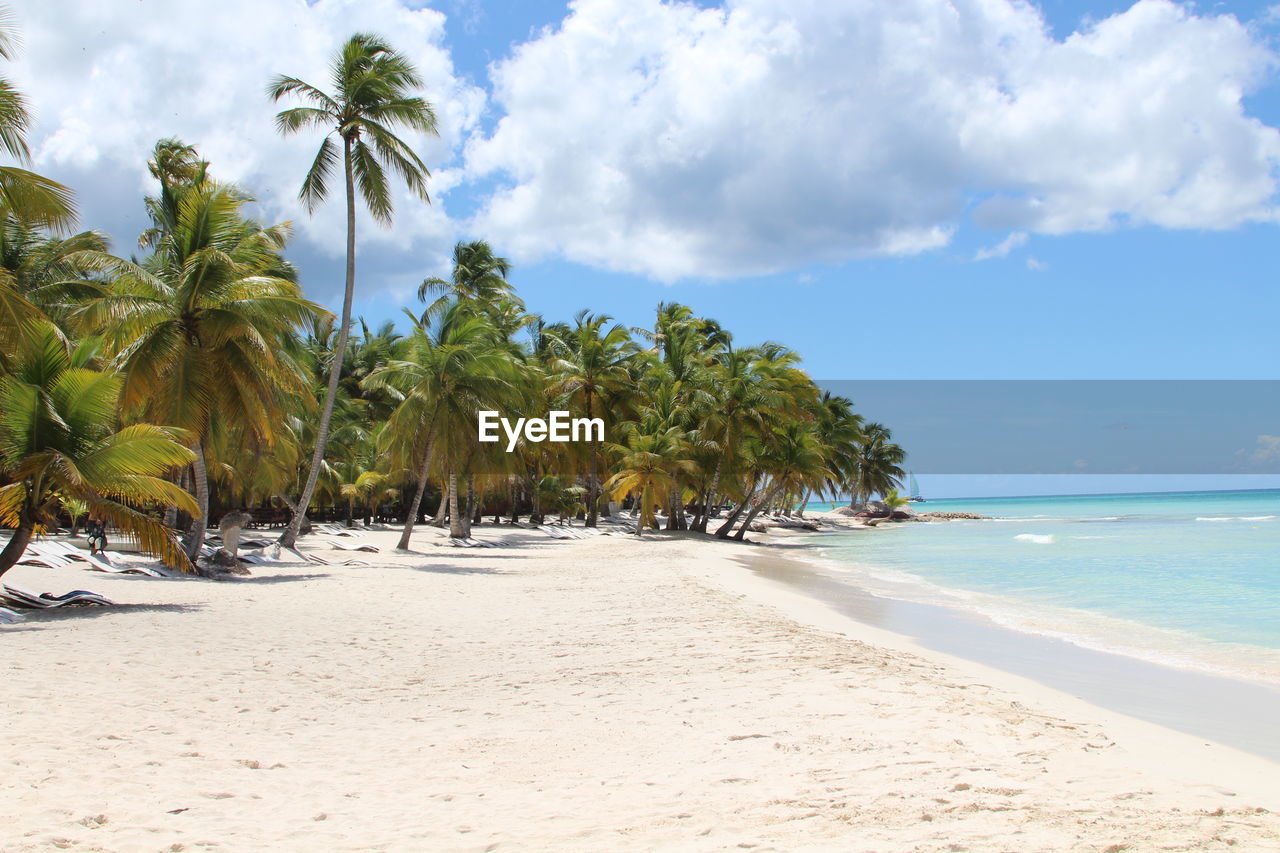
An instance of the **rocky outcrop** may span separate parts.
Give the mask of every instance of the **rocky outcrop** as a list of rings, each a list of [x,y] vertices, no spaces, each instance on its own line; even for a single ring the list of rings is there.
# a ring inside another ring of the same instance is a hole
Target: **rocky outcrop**
[[[965,520],[990,520],[991,517],[975,513],[959,511],[938,511],[914,514],[910,520],[927,522],[934,521]]]

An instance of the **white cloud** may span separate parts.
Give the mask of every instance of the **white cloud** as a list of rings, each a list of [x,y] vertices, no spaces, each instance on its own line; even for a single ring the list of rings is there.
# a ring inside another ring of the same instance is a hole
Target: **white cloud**
[[[1045,271],[1049,268],[1049,264],[1034,257],[1028,257],[1026,261],[1027,269],[1034,272],[1040,272]]]
[[[141,193],[154,190],[144,164],[156,139],[173,135],[198,146],[217,178],[240,182],[258,196],[267,219],[292,219],[300,237],[328,256],[342,255],[345,229],[340,178],[334,181],[334,197],[312,218],[296,201],[297,191],[321,139],[313,132],[283,140],[273,129],[277,106],[265,97],[266,84],[277,74],[288,73],[330,90],[328,62],[336,49],[354,31],[377,31],[413,60],[425,79],[425,94],[437,111],[440,139],[407,135],[433,171],[431,208],[397,189],[395,230],[381,230],[366,219],[361,228],[362,241],[403,251],[424,244],[445,252],[457,228],[440,206],[441,196],[458,181],[459,173],[445,167],[478,122],[486,95],[457,78],[444,43],[444,15],[431,9],[411,10],[391,0],[320,0],[316,3],[221,0],[216,7],[194,0],[156,3],[100,3],[88,1],[74,4],[30,2],[15,10],[23,45],[20,56],[6,71],[28,96],[38,117],[33,138],[36,168],[54,175],[72,173],[87,215],[126,205],[141,212]],[[116,197],[102,198],[107,173]],[[121,198],[119,188],[133,184],[137,194]],[[88,215],[86,225],[103,225]]]
[[[1249,468],[1269,467],[1272,463],[1280,461],[1280,436],[1265,434],[1257,436],[1256,446],[1250,450],[1237,450],[1237,456],[1242,457]]]
[[[731,0],[723,10],[649,0],[577,0],[568,18],[493,67],[494,99],[506,113],[492,134],[469,143],[467,167],[471,177],[496,176],[505,183],[477,215],[473,227],[523,259],[558,253],[583,263],[670,279],[687,276],[725,277],[874,255],[909,255],[944,246],[967,216],[980,227],[1052,234],[1144,224],[1175,228],[1225,228],[1252,221],[1274,221],[1279,133],[1245,114],[1241,100],[1274,64],[1275,56],[1231,16],[1199,16],[1166,0],[1146,0],[1057,42],[1032,4],[1007,0],[903,0],[897,3],[832,3],[819,0]]]
[[[980,261],[1007,257],[1014,249],[1024,246],[1029,239],[1027,232],[1013,232],[1000,242],[992,246],[978,250],[975,254],[974,261]]]

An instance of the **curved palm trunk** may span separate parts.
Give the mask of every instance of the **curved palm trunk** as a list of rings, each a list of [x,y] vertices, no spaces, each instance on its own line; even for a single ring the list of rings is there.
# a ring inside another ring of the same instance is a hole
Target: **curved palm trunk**
[[[207,526],[207,519],[209,508],[209,487],[207,470],[202,441],[197,441],[194,448],[195,459],[192,463],[192,471],[199,516],[193,519],[188,534],[186,545],[186,554],[194,564],[204,543]]]
[[[431,521],[431,526],[441,528],[445,527],[445,521],[448,514],[448,497],[447,480],[446,483],[442,483],[440,497],[436,512]]]
[[[715,535],[718,538],[727,538],[734,525],[751,503],[753,497],[759,480],[753,479],[750,487],[743,499],[735,508],[724,523],[716,530]]]
[[[418,480],[418,484],[415,494],[408,511],[401,537],[397,545],[398,550],[408,550],[412,533],[417,520],[419,508],[426,488],[431,460],[433,440],[429,439],[426,446],[424,458]]]
[[[700,520],[699,524],[695,525],[694,529],[705,534],[710,519],[711,501],[715,496],[721,473],[723,468],[724,455],[723,453],[717,456],[716,466],[713,475],[709,482],[709,487],[706,499],[704,503],[704,509],[703,516]]]
[[[775,485],[768,492],[751,510],[735,534],[733,538],[737,540],[743,540],[753,521],[762,510],[776,497],[777,493],[780,489],[780,485]]]
[[[306,482],[289,525],[278,541],[282,546],[293,547],[306,517],[306,513],[315,490],[325,450],[350,328],[355,280],[355,193],[351,154],[351,141],[344,138],[344,163],[347,209],[346,279],[340,329],[333,357],[325,399],[318,427],[315,446]]]
[[[803,519],[807,505],[812,495],[812,490],[806,489],[804,496],[796,515],[798,518]]]
[[[11,538],[3,550],[0,550],[0,577],[13,567],[22,556],[33,535],[35,526],[34,521],[28,519],[28,513],[24,510],[22,519],[17,529],[13,531]]]

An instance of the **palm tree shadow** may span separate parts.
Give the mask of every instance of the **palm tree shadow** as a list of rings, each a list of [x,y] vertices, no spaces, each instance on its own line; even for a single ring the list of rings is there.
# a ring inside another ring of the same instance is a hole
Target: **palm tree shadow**
[[[473,566],[429,565],[407,567],[414,571],[435,574],[464,575],[510,575],[516,573],[511,571]]]
[[[72,606],[40,610],[34,609],[30,610],[24,609],[19,611],[24,621],[5,626],[4,632],[31,630],[38,630],[47,625],[60,622],[82,620],[123,613],[178,613],[193,612],[203,608],[203,605],[172,604],[116,604],[108,606]]]
[[[253,585],[261,585],[300,582],[309,580],[327,578],[332,576],[328,573],[307,573],[303,574],[291,574],[237,577],[227,581],[231,583]]]

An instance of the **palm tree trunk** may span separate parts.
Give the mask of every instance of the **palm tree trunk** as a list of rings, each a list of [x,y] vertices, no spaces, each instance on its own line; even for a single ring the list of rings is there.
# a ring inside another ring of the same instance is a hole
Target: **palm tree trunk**
[[[195,490],[195,495],[200,515],[193,519],[189,529],[186,550],[189,559],[194,563],[203,545],[207,528],[207,519],[209,508],[209,489],[208,476],[202,440],[197,442],[194,448],[195,459],[192,463],[192,474]]]
[[[593,441],[591,453],[591,465],[588,482],[588,505],[586,517],[586,526],[593,528],[597,526],[598,518],[598,506],[600,497],[599,476],[599,442]],[[588,419],[594,417],[591,397],[589,395],[586,402],[587,415]]]
[[[465,538],[458,502],[457,473],[451,470],[448,476],[448,504],[450,516],[450,538]]]
[[[707,499],[704,504],[704,513],[699,525],[695,525],[694,529],[705,534],[710,517],[711,501],[714,498],[723,466],[724,454],[717,454],[716,466],[712,477],[709,483]]]
[[[443,528],[448,514],[448,498],[447,479],[445,483],[441,483],[440,498],[436,512],[431,521],[431,526],[439,528]]]
[[[293,547],[305,520],[306,513],[315,490],[325,450],[349,333],[355,282],[355,251],[356,235],[355,192],[351,153],[351,141],[344,138],[344,163],[347,209],[346,279],[341,321],[325,398],[317,431],[316,442],[307,478],[292,519],[279,541],[282,546]]]
[[[757,483],[757,479],[753,478],[750,488],[745,495],[743,499],[729,516],[723,525],[716,530],[715,535],[718,538],[728,538],[730,531],[738,519],[750,504],[756,490]]]
[[[463,519],[463,527],[465,531],[465,538],[470,538],[472,525],[475,521],[476,503],[476,493],[474,487],[474,478],[469,476],[467,484],[467,493],[466,508]]]
[[[0,576],[7,572],[22,556],[33,534],[35,526],[34,521],[27,518],[28,513],[24,510],[22,519],[18,528],[14,530],[10,539],[3,550],[0,550]]]
[[[797,513],[796,514],[798,518],[803,519],[806,508],[812,494],[812,490],[806,489],[804,496]]]
[[[401,537],[397,545],[398,550],[408,550],[412,533],[417,520],[419,508],[427,485],[432,453],[433,440],[429,438],[427,443],[414,497],[408,511]]]
[[[764,497],[764,498],[757,502],[739,528],[733,538],[737,540],[743,540],[752,522],[755,518],[775,497],[781,487],[780,484],[775,484]]]

